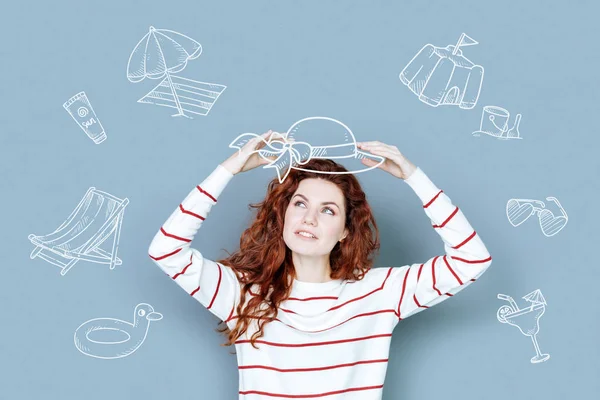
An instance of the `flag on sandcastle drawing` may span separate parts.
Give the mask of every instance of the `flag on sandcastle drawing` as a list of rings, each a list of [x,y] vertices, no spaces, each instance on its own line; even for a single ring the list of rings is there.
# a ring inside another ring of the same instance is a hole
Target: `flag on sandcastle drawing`
[[[137,83],[147,78],[152,79],[161,79],[160,83],[154,87],[151,91],[138,100],[138,102],[158,105],[177,109],[177,113],[171,116],[181,116],[192,118],[189,114],[206,116],[225,89],[225,85],[198,81],[174,75],[184,69],[189,61],[198,58],[202,52],[202,47],[200,43],[184,35],[174,31],[163,29],[156,29],[151,25],[149,31],[138,43],[130,55],[127,68],[127,77],[130,82]]]

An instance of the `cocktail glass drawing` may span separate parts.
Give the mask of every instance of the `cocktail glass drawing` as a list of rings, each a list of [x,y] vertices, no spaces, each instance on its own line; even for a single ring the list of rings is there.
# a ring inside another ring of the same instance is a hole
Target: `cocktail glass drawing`
[[[507,323],[518,328],[523,335],[531,337],[536,353],[531,359],[531,363],[538,363],[543,362],[549,359],[551,355],[541,353],[537,339],[537,334],[539,331],[539,319],[545,312],[546,303],[539,289],[523,297],[532,304],[528,307],[520,309],[512,297],[502,294],[496,295],[500,299],[509,301],[510,305],[504,305],[499,308],[497,312],[497,319],[502,323]]]

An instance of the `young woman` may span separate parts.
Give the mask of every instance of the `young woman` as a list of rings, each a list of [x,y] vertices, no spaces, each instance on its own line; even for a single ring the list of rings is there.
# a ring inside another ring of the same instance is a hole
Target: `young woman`
[[[162,226],[149,247],[150,258],[182,288],[226,324],[227,345],[235,344],[238,362],[240,399],[288,399],[367,400],[381,399],[392,333],[398,322],[449,298],[477,279],[491,265],[491,258],[485,246],[458,207],[417,167],[392,146],[377,141],[358,143],[360,150],[385,158],[378,167],[408,184],[422,202],[424,211],[442,240],[445,252],[422,263],[392,267],[373,268],[370,258],[379,247],[379,234],[369,205],[357,179],[342,166],[328,159],[314,159],[303,165],[303,170],[292,169],[284,182],[270,181],[265,200],[252,206],[258,209],[256,219],[241,237],[239,250],[226,259],[211,261],[189,245],[217,199],[233,176],[268,163],[257,154],[270,131],[250,141],[221,164],[199,185],[193,189]],[[368,167],[375,164],[365,158],[362,163]]]

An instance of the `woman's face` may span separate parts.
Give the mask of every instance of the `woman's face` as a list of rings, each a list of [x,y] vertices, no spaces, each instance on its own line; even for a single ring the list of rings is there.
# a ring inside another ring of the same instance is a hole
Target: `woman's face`
[[[339,187],[330,181],[314,178],[308,178],[302,180],[294,193],[286,210],[284,224],[283,237],[286,244],[293,252],[309,256],[328,255],[340,239],[344,238],[347,234],[345,227],[346,213],[343,194]],[[317,238],[308,237],[300,235],[302,231],[313,235]]]

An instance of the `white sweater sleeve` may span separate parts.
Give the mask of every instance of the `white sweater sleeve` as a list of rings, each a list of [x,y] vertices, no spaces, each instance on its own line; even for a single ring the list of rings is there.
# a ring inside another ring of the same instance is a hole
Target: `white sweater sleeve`
[[[219,196],[233,176],[226,168],[219,164],[215,170],[199,185],[193,189],[166,221],[156,234],[149,248],[150,258],[183,289],[212,313],[224,321],[231,315],[240,293],[240,285],[237,277],[230,267],[225,266],[203,257],[199,251],[189,246],[191,242]]]
[[[432,182],[421,169],[417,168],[405,181],[422,201],[425,213],[444,243],[445,254],[433,257],[423,263],[392,268],[388,280],[385,285],[388,306],[395,309],[399,321],[448,299],[476,280],[491,264],[491,257],[483,242],[467,220],[459,208],[452,203],[449,197]]]

